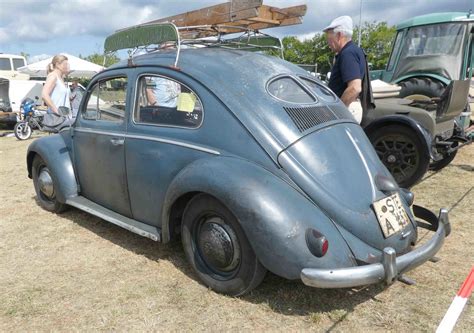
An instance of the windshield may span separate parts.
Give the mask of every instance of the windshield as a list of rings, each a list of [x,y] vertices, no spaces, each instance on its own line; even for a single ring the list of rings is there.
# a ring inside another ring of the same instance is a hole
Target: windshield
[[[0,70],[11,70],[11,68],[10,59],[8,58],[0,58]]]
[[[411,27],[408,31],[401,50],[399,64],[394,79],[411,72],[427,72],[441,75],[449,79],[459,79],[460,75],[463,56],[463,47],[466,36],[466,24],[454,23],[439,24]]]

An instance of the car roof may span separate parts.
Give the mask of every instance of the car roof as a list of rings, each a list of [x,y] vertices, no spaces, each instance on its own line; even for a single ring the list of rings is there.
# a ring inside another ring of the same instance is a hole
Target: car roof
[[[432,24],[444,23],[455,22],[461,22],[463,21],[470,22],[474,21],[474,15],[470,15],[466,12],[446,12],[442,13],[434,13],[425,15],[417,16],[401,22],[396,26],[397,30],[401,30],[409,27],[416,26]]]
[[[254,52],[230,49],[206,47],[206,48],[183,49],[178,62],[179,72],[191,77],[205,86],[226,105],[255,136],[268,136],[269,131],[276,138],[275,149],[287,146],[301,135],[290,123],[284,124],[280,121],[283,108],[281,102],[270,96],[266,89],[269,80],[282,74],[297,75],[311,77],[306,71],[295,65],[276,57]],[[161,66],[168,67],[173,66],[176,54],[174,50],[167,50],[134,57],[133,62],[135,66]],[[110,67],[103,74],[110,70],[127,67],[127,61],[123,61]]]
[[[242,66],[252,66],[252,75],[255,75],[255,67],[260,70],[260,75],[270,72],[274,74],[275,70],[292,72],[300,67],[291,64],[275,57],[255,52],[217,47],[205,47],[201,48],[191,48],[181,49],[178,66],[181,72],[191,75],[199,79],[202,73],[208,73],[212,72],[214,76],[222,74],[228,77],[229,74],[240,72],[246,69]],[[176,51],[172,49],[170,50],[163,50],[133,57],[133,64],[136,66],[159,66],[172,67],[176,56]],[[109,67],[109,69],[128,67],[128,60],[124,60]]]

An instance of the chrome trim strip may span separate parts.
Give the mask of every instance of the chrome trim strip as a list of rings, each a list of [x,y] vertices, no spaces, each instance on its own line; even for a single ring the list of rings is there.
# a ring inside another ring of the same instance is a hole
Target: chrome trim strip
[[[215,155],[220,155],[219,151],[207,148],[197,145],[175,140],[164,138],[146,135],[140,135],[130,134],[115,132],[98,130],[87,128],[77,128],[76,126],[75,131],[86,133],[90,133],[106,135],[111,136],[116,136],[133,139],[152,141],[169,144],[175,145],[204,152]]]

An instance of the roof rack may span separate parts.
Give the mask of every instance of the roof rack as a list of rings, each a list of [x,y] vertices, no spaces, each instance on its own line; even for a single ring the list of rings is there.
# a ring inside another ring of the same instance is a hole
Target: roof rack
[[[105,39],[104,52],[109,53],[124,49],[129,49],[129,65],[133,64],[132,57],[139,50],[144,50],[148,52],[176,46],[177,50],[174,66],[177,67],[182,44],[191,47],[213,47],[234,48],[256,51],[264,49],[275,49],[280,51],[280,54],[283,58],[283,47],[280,39],[260,32],[260,29],[296,24],[300,24],[306,11],[306,5],[283,8],[279,8],[262,5],[263,0],[233,0],[229,2],[161,19],[119,30]],[[225,38],[228,34],[240,34],[236,37]]]

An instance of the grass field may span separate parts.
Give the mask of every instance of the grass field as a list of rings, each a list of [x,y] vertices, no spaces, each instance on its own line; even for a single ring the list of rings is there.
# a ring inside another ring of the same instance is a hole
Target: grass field
[[[449,209],[453,232],[438,255],[441,260],[437,263],[429,262],[407,274],[418,283],[412,287],[398,282],[388,288],[373,286],[358,289],[320,290],[304,286],[300,281],[287,281],[269,273],[261,286],[250,294],[241,298],[232,298],[214,293],[199,283],[187,263],[180,242],[163,245],[141,237],[75,209],[71,209],[62,215],[51,214],[41,209],[36,202],[32,181],[27,178],[25,155],[30,140],[22,142],[10,137],[0,137],[0,324],[0,331],[85,331],[98,330],[113,331],[192,330],[205,331],[240,330],[249,331],[264,330],[373,332],[378,331],[413,332],[434,331],[474,262],[474,144],[463,149],[450,166],[437,173],[429,173],[422,182],[413,189],[416,203],[437,211],[441,206]],[[474,312],[471,298],[456,327],[457,332],[474,332]],[[432,234],[423,232],[419,236],[425,239]]]

